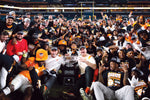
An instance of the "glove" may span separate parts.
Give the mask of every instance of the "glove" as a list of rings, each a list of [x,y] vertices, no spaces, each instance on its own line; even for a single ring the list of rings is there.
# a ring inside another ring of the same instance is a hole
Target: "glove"
[[[129,84],[130,82],[131,87],[136,87],[137,83],[138,85],[139,78],[136,79],[135,76],[136,75],[132,76],[132,77],[131,81],[128,77]]]

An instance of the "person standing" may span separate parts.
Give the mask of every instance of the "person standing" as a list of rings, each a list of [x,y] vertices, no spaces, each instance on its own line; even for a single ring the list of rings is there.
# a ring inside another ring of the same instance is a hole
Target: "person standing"
[[[32,36],[36,34],[38,36],[38,40],[41,41],[43,41],[43,39],[41,39],[41,37],[44,33],[45,35],[45,29],[44,31],[46,24],[44,23],[40,23],[38,26],[38,27],[31,28],[28,33],[29,37],[29,42],[28,40],[29,43],[33,41],[30,40],[32,40]],[[45,42],[46,42],[46,41],[45,40]]]
[[[29,40],[28,36],[29,38],[28,33],[30,29],[29,25],[30,27],[30,19],[29,18],[25,18],[23,22],[20,24],[16,25],[16,28],[14,29],[13,34],[15,34],[20,31],[23,31],[24,33],[24,38],[28,41]]]
[[[6,16],[6,21],[0,25],[3,25],[1,26],[0,27],[1,27],[0,32],[4,31],[4,30],[8,32],[9,34],[9,38],[12,37],[12,34],[16,26],[16,24],[14,22],[14,17],[9,15]]]

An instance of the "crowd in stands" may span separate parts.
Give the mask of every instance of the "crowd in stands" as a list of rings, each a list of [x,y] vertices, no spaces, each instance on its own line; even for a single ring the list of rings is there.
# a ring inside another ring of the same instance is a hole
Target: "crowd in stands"
[[[5,19],[0,19],[0,91],[0,100],[5,100],[9,94],[16,90],[20,89],[25,95],[23,99],[26,100],[31,100],[33,96],[38,97],[39,100],[48,100],[47,95],[55,82],[62,66],[64,66],[66,61],[74,56],[74,60],[78,62],[76,70],[77,70],[77,75],[73,91],[65,92],[68,95],[74,96],[78,100],[82,99],[85,100],[107,100],[150,100],[150,20],[142,15],[140,16],[133,16],[131,11],[128,16],[128,18],[124,18],[120,15],[112,16],[108,16],[102,12],[100,13],[102,17],[101,19],[97,19],[96,16],[91,17],[90,15],[88,19],[79,18],[76,16],[72,19],[68,20],[66,17],[61,14],[54,19],[52,15],[49,15],[46,19],[42,14],[38,14],[34,16],[33,21],[29,12],[24,15],[20,16],[16,16],[15,11],[11,11],[7,14]]]

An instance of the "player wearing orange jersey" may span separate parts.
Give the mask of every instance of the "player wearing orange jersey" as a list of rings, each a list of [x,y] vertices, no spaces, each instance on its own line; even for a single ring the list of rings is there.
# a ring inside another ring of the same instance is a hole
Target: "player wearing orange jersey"
[[[8,87],[4,88],[0,94],[0,98],[5,97],[5,95],[7,95],[14,91],[20,89],[23,93],[24,91],[25,97],[24,95],[24,100],[30,100],[32,95],[32,85],[30,84],[33,84],[33,78],[31,74],[32,74],[32,71],[35,71],[39,77],[40,76],[41,76],[44,69],[45,71],[44,62],[46,59],[47,61],[48,55],[47,51],[43,50],[45,49],[39,49],[38,51],[37,49],[36,56],[37,57],[30,57],[26,63],[25,63],[27,67],[28,70],[21,71],[10,83],[10,85]]]

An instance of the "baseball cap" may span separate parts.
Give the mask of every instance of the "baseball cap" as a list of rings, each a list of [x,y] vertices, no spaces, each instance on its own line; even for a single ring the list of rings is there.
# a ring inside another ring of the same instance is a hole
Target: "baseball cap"
[[[80,49],[81,51],[82,48],[85,49],[87,48],[84,46],[80,46],[79,50]]]
[[[99,47],[95,50],[97,51],[101,51],[104,50],[100,47]]]
[[[133,40],[137,38],[135,35],[132,35],[131,40]]]
[[[125,17],[123,20],[123,23],[127,23],[127,19]]]
[[[112,57],[110,61],[110,62],[114,62],[118,64],[120,64],[120,59],[117,57]]]
[[[126,50],[126,54],[127,53],[131,51],[135,51],[131,48],[130,48]]]
[[[46,50],[42,49],[38,49],[36,53],[36,61],[44,61],[48,59],[48,52]]]
[[[103,36],[102,35],[99,39],[99,41],[105,41],[105,37]]]
[[[41,23],[42,26],[46,26],[46,24],[45,23]]]
[[[9,15],[5,17],[7,18],[6,19],[10,18],[14,20],[14,17],[10,15]]]
[[[19,56],[17,55],[13,55],[13,59],[17,62],[19,62]]]
[[[24,19],[28,17],[25,15],[22,16]]]
[[[44,42],[45,45],[49,45],[49,42]]]
[[[23,35],[25,33],[22,31],[18,31],[17,34],[19,34]]]
[[[58,50],[58,48],[56,47],[52,47],[51,50]]]
[[[10,15],[16,14],[15,11],[10,11],[9,14]]]
[[[135,67],[134,66],[131,70],[131,71],[135,71],[136,72],[140,75],[141,74],[139,70],[140,69],[138,69]]]
[[[119,33],[118,36],[124,36],[124,33]]]
[[[32,13],[28,12],[24,15],[30,15]]]
[[[129,45],[131,46],[133,45],[129,42],[125,45]]]
[[[44,16],[41,20],[45,20]]]
[[[78,44],[74,41],[70,42],[73,44]]]
[[[35,39],[39,38],[38,37],[38,33],[35,33],[31,36]]]
[[[26,22],[30,23],[30,19],[29,18],[25,18],[24,21],[25,22]]]
[[[39,17],[38,16],[34,16],[34,19],[38,19]]]

